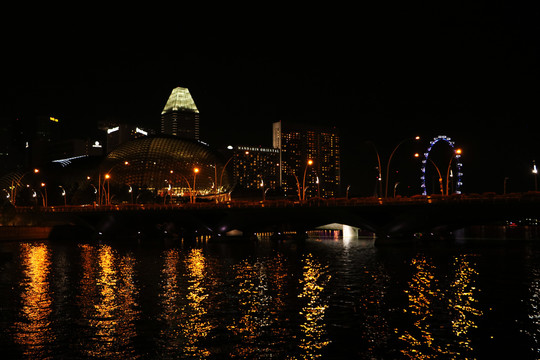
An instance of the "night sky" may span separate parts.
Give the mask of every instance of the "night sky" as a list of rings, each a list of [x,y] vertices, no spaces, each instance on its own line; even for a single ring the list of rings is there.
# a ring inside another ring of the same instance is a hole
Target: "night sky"
[[[0,118],[18,117],[23,121],[39,114],[56,116],[76,136],[90,133],[100,120],[118,120],[158,128],[162,109],[172,89],[177,86],[188,87],[200,111],[201,139],[218,147],[230,144],[271,146],[271,123],[280,120],[336,126],[341,132],[343,149],[343,185],[351,185],[351,193],[364,196],[373,194],[376,160],[373,141],[384,161],[398,142],[415,134],[423,137],[422,145],[404,144],[391,165],[415,179],[420,165],[407,156],[426,150],[430,139],[438,135],[449,135],[463,151],[464,192],[502,192],[504,178],[508,177],[508,192],[533,190],[532,159],[540,160],[539,60],[540,56],[538,10],[529,5],[498,2],[466,3],[461,5],[447,4],[393,7],[388,4],[372,7],[304,9],[293,14],[287,9],[248,9],[249,16],[222,14],[218,20],[206,14],[172,16],[155,25],[149,18],[112,15],[84,21],[77,17],[13,20],[2,28],[3,68],[1,81]],[[410,193],[418,192],[419,184],[402,178]],[[154,19],[159,19],[168,9],[161,9]]]

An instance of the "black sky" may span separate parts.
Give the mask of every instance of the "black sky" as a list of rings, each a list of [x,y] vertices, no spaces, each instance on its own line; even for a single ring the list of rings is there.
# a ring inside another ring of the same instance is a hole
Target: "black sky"
[[[59,118],[76,133],[88,132],[99,120],[116,119],[158,127],[160,113],[172,88],[181,86],[189,88],[201,113],[201,137],[207,142],[220,146],[230,143],[271,146],[271,123],[278,120],[332,125],[339,128],[343,137],[343,181],[352,185],[356,193],[364,194],[372,181],[375,155],[367,141],[373,141],[384,159],[404,137],[420,134],[425,140],[422,147],[415,149],[404,147],[403,151],[423,151],[433,136],[448,135],[464,150],[464,189],[468,192],[501,191],[504,178],[509,177],[509,190],[520,191],[531,190],[530,166],[533,159],[539,159],[539,36],[538,10],[530,5],[496,2],[454,4],[449,2],[435,5],[374,5],[351,8],[314,9],[292,13],[287,8],[254,10],[245,16],[221,15],[218,20],[200,12],[193,15],[171,16],[156,24],[151,18],[122,16],[92,17],[88,22],[73,16],[50,22],[45,19],[11,23],[2,33],[3,72],[1,82],[0,117],[28,118],[36,114],[52,114]]]

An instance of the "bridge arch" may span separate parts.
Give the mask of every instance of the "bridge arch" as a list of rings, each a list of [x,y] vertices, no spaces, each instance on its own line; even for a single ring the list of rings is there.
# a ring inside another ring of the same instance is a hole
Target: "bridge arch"
[[[441,141],[446,142],[455,152],[455,143],[449,136],[441,135],[436,137],[431,141],[429,146],[425,153],[422,161],[421,176],[421,187],[423,195],[427,195],[425,174],[427,165],[429,158],[430,153],[434,145]],[[460,154],[456,154],[455,157],[456,158],[457,176],[456,194],[461,194],[462,180],[462,164],[460,158]]]

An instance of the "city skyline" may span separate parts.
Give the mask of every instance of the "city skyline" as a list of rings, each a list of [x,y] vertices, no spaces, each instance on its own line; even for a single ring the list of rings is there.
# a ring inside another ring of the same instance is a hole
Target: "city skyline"
[[[121,33],[113,31],[104,35],[84,32],[75,43],[62,31],[45,28],[30,38],[6,39],[6,62],[0,99],[0,117],[28,119],[32,115],[50,115],[59,118],[74,131],[87,130],[100,120],[117,119],[157,128],[161,112],[172,89],[178,86],[189,88],[201,114],[201,139],[217,147],[233,144],[271,145],[271,124],[279,120],[338,127],[342,134],[343,185],[351,184],[351,191],[362,193],[371,180],[376,161],[370,141],[375,143],[382,157],[387,158],[395,145],[405,138],[419,134],[425,141],[423,151],[434,136],[449,135],[463,150],[464,192],[502,191],[506,177],[509,191],[532,190],[532,160],[540,160],[538,145],[540,132],[538,99],[539,49],[535,39],[539,25],[533,21],[534,10],[511,4],[486,6],[395,9],[364,9],[358,18],[347,18],[331,29],[315,20],[302,27],[292,20],[279,28],[284,32],[272,32],[272,24],[247,22],[244,29],[225,27],[219,33],[193,34],[180,46],[175,46],[158,26],[152,34],[134,24]]]

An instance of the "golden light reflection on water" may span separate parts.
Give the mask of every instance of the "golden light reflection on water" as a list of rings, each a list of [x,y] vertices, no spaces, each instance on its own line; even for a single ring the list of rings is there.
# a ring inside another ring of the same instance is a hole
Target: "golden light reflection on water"
[[[366,348],[363,352],[366,359],[376,359],[377,355],[382,349],[386,348],[389,337],[389,331],[388,320],[385,314],[385,309],[388,305],[386,302],[386,296],[389,286],[390,278],[382,265],[378,265],[372,268],[366,267],[363,269],[362,286],[358,294],[358,300],[355,302],[356,306],[355,313],[359,316],[362,327],[361,337]]]
[[[158,341],[160,345],[160,354],[163,358],[166,350],[170,347],[177,346],[179,337],[180,327],[180,319],[181,315],[178,303],[177,303],[180,295],[179,274],[180,253],[178,249],[170,249],[164,253],[164,264],[161,271],[160,286],[159,300],[161,311],[159,319],[163,325],[160,332],[160,336]]]
[[[475,278],[478,274],[467,255],[462,255],[455,258],[452,265],[453,271],[449,286],[445,287],[444,283],[435,277],[435,268],[423,255],[419,255],[410,262],[414,271],[407,293],[410,306],[404,312],[410,314],[413,324],[410,330],[398,330],[399,339],[407,343],[400,353],[412,359],[437,359],[441,358],[460,359],[474,358],[472,354],[473,349],[469,331],[476,326],[477,318],[483,314],[477,307]],[[446,324],[451,324],[450,329]]]
[[[45,243],[37,244],[22,243],[20,246],[23,278],[21,282],[21,302],[20,311],[18,315],[18,321],[14,323],[13,330],[14,341],[21,346],[23,350],[23,357],[28,358],[44,357],[50,350],[49,344],[54,341],[54,335],[51,330],[52,297],[51,297],[49,276],[51,267],[50,251]]]
[[[290,330],[285,327],[291,320],[286,318],[283,310],[285,303],[287,272],[285,259],[280,253],[271,258],[262,259],[252,262],[245,260],[234,266],[235,277],[237,285],[237,294],[239,315],[228,328],[238,339],[230,355],[233,358],[279,358],[283,349],[283,344],[290,340],[288,336]]]
[[[239,319],[235,320],[234,324],[227,327],[230,331],[241,339],[234,348],[231,357],[236,358],[251,358],[260,350],[260,342],[257,340],[264,335],[266,326],[270,324],[270,311],[269,307],[270,299],[268,293],[267,270],[263,262],[258,262],[251,264],[247,259],[234,266],[238,288],[237,293],[238,297]]]
[[[119,256],[110,246],[104,245],[97,247],[86,245],[80,245],[81,254],[82,274],[80,285],[79,303],[84,335],[81,342],[81,350],[86,356],[118,359],[127,357],[136,358],[134,345],[137,334],[135,324],[139,317],[139,312],[137,300],[138,290],[135,278],[135,260],[131,255]]]
[[[331,277],[328,271],[328,267],[318,262],[310,253],[303,258],[303,275],[300,281],[302,289],[298,297],[305,300],[305,303],[301,310],[300,314],[304,320],[301,326],[301,335],[299,345],[301,350],[300,359],[316,359],[322,356],[321,352],[330,342],[326,335],[324,318],[326,310],[328,307],[327,301],[324,295],[324,291]]]
[[[201,249],[192,249],[185,261],[188,283],[187,303],[182,312],[186,317],[185,321],[182,327],[182,332],[183,336],[186,340],[184,347],[184,353],[193,359],[202,359],[210,356],[210,351],[201,342],[207,337],[214,326],[208,319],[207,315],[208,311],[208,304],[207,300],[209,295],[208,290],[205,286],[206,267],[207,265],[205,257]]]
[[[208,273],[208,262],[201,249],[192,249],[182,262],[180,250],[176,249],[170,249],[165,252],[160,285],[161,290],[159,295],[161,308],[160,320],[162,324],[159,353],[161,357],[176,357],[180,356],[192,359],[204,359],[211,355],[209,349],[203,344],[215,326],[209,319],[208,310],[210,303],[210,290],[207,285],[212,278]],[[184,277],[179,275],[185,273]]]

